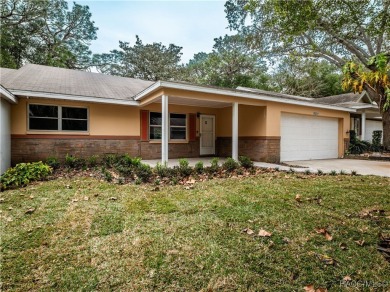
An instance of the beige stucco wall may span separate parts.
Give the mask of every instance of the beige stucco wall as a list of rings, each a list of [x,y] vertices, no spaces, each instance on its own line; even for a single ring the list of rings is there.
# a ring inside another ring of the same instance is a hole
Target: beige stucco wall
[[[337,118],[339,122],[339,157],[343,156],[344,152],[344,140],[349,138],[348,133],[350,126],[350,115],[348,112],[301,105],[285,104],[269,101],[265,101],[222,95],[181,90],[177,89],[165,89],[154,93],[150,96],[145,98],[141,103],[149,103],[154,98],[165,94],[169,96],[182,97],[191,99],[217,101],[227,103],[227,107],[223,108],[217,110],[216,119],[216,136],[227,137],[231,136],[232,112],[230,104],[234,102],[239,102],[239,136],[256,136],[279,137],[281,126],[281,117],[282,113],[292,113],[312,116],[316,116],[333,118]]]
[[[79,106],[88,107],[89,111],[89,135],[130,136],[140,136],[140,110],[161,111],[161,103],[149,103],[162,94],[170,96],[190,98],[200,100],[208,100],[224,102],[226,107],[220,108],[212,108],[169,104],[169,112],[182,113],[198,113],[216,115],[216,137],[231,137],[232,113],[231,102],[239,102],[239,136],[270,137],[280,137],[281,118],[282,112],[306,115],[337,118],[339,122],[339,153],[342,157],[344,150],[344,139],[348,138],[347,132],[350,126],[350,118],[348,112],[326,109],[322,109],[308,106],[285,104],[268,101],[263,101],[220,95],[169,89],[155,93],[141,102],[141,107],[65,101],[34,98],[20,98],[20,102],[11,108],[11,134],[45,133],[41,131],[27,131],[27,103]],[[197,119],[197,135],[199,135],[199,119]],[[59,134],[71,134],[68,132],[53,132]]]
[[[257,106],[239,105],[238,111],[239,119],[239,136],[243,137],[252,136],[266,136],[266,107]],[[216,120],[216,135],[222,137],[232,137],[232,106],[220,109],[219,108]]]
[[[86,133],[75,132],[39,131],[27,131],[27,103],[38,104],[58,105],[67,106],[74,106],[87,107],[89,110],[89,132],[86,134],[93,135],[126,136],[140,136],[140,123],[139,108],[130,106],[118,105],[113,105],[94,103],[76,102],[61,100],[54,100],[34,98],[20,98],[18,104],[12,106],[11,113],[11,134],[32,134],[41,133],[54,134],[81,134],[85,135]]]

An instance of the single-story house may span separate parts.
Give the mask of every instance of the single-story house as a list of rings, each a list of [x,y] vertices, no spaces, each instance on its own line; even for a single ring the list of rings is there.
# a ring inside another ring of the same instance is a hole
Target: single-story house
[[[245,88],[230,89],[169,81],[148,81],[32,64],[28,64],[17,70],[1,69],[1,119],[2,171],[12,163],[42,160],[52,156],[62,159],[68,154],[83,157],[113,153],[126,153],[146,159],[160,159],[207,156],[230,156],[237,160],[239,155],[245,155],[256,161],[274,162],[300,160],[335,158],[342,157],[348,145],[351,114],[358,112],[354,108],[331,104],[307,98]]]

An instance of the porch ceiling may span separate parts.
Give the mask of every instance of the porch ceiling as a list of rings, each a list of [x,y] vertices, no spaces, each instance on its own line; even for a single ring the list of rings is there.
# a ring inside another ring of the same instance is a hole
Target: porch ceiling
[[[220,108],[229,107],[233,105],[231,104],[233,103],[208,100],[204,100],[189,98],[179,97],[173,96],[169,96],[169,104],[182,105],[198,107],[216,108]],[[161,103],[161,97],[158,97],[151,102],[155,103]]]

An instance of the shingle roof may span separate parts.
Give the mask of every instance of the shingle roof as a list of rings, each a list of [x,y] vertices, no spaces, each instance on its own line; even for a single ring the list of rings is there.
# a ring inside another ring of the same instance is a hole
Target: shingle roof
[[[259,89],[244,87],[239,87],[241,86],[237,87],[237,90],[255,93],[259,94],[263,94],[269,96],[277,97],[287,99],[296,100],[303,101],[301,100],[307,101],[311,101],[315,102],[315,99],[307,97],[290,95],[288,94],[281,93],[269,91]]]
[[[137,79],[106,75],[104,74],[80,71],[32,64],[28,64],[17,70],[1,68],[0,73],[1,84],[9,90],[17,90],[41,92],[93,97],[117,99],[120,100],[131,100],[134,95],[143,90],[154,83],[154,82]]]
[[[8,80],[12,78],[13,74],[14,74],[18,71],[16,69],[4,68],[0,68],[0,84],[3,85]]]
[[[330,96],[318,98],[315,100],[321,103],[330,104],[340,104],[358,102],[358,101],[362,95],[363,94],[355,93],[345,93],[347,94],[343,94]]]

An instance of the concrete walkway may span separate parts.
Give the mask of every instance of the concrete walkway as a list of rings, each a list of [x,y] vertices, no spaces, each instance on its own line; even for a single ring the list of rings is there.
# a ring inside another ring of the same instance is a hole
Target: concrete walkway
[[[390,177],[390,162],[384,161],[359,160],[353,159],[327,159],[325,160],[293,161],[284,163],[284,165],[261,162],[254,162],[254,166],[264,168],[278,169],[282,171],[288,171],[292,169],[296,172],[304,172],[308,170],[313,173],[317,173],[318,170],[328,173],[335,170],[338,174],[342,171],[349,174],[354,171],[361,175],[372,175]],[[203,157],[199,158],[187,158],[189,165],[193,167],[197,162],[202,161],[205,167],[210,166],[212,158],[210,157]],[[154,167],[162,160],[158,159],[153,160],[143,160],[143,162],[153,167]],[[168,159],[168,166],[171,167],[179,165],[179,159]],[[226,158],[219,158],[219,165],[223,164]]]
[[[192,167],[194,167],[196,163],[200,161],[203,162],[204,167],[212,166],[211,165],[211,160],[214,158],[210,157],[201,157],[199,158],[184,158],[190,163],[188,164]],[[160,163],[161,161],[161,159],[157,159],[153,160],[142,160],[142,162],[151,166],[151,167],[155,167],[159,161]],[[169,167],[178,166],[179,164],[179,159],[169,159],[167,165]],[[219,158],[219,165],[221,165],[225,162],[226,158]]]

